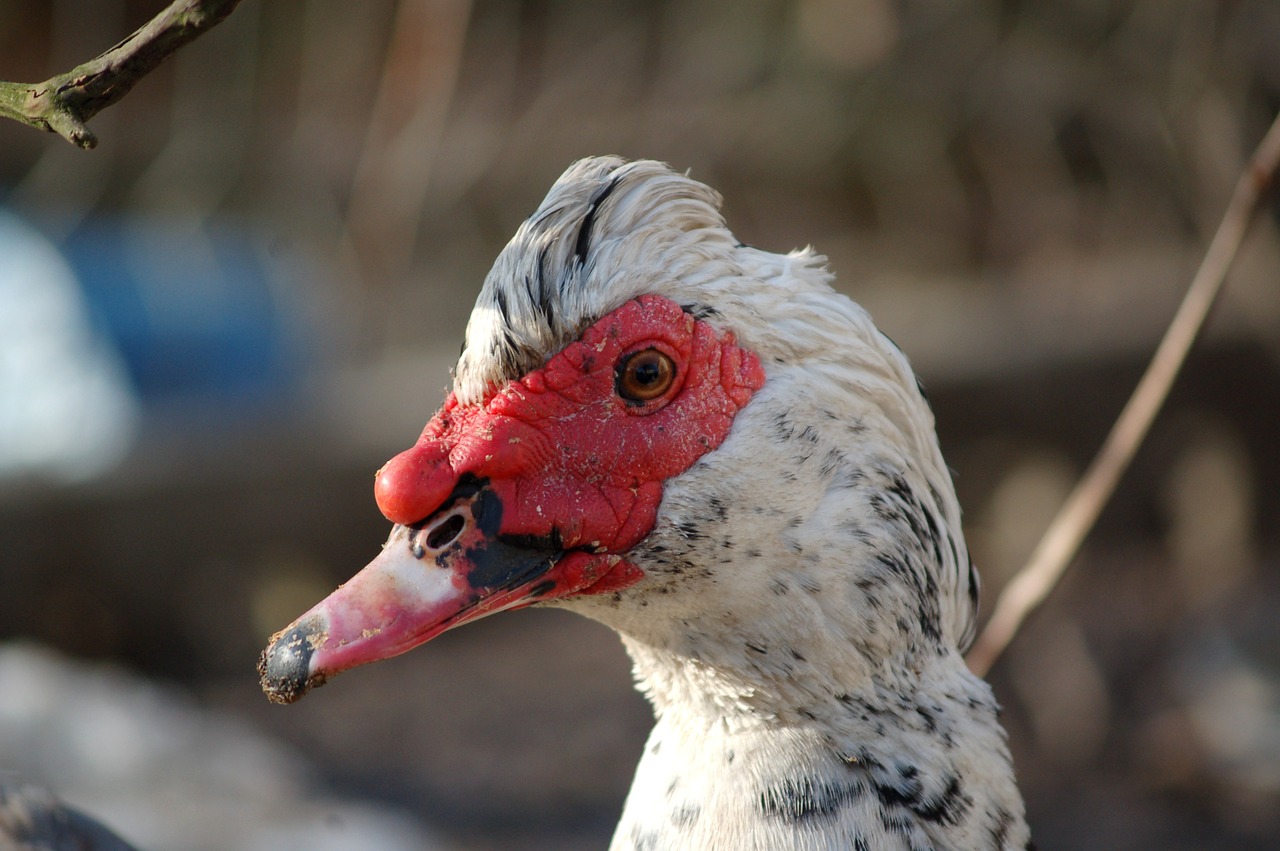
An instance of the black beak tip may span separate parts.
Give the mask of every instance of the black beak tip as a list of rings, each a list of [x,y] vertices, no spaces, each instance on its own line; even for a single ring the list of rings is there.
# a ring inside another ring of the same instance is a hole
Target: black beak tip
[[[312,688],[324,684],[324,675],[309,675],[309,668],[315,642],[322,630],[322,625],[314,621],[304,621],[296,624],[278,636],[272,644],[262,653],[258,665],[261,686],[268,699],[275,703],[286,704],[294,702]]]

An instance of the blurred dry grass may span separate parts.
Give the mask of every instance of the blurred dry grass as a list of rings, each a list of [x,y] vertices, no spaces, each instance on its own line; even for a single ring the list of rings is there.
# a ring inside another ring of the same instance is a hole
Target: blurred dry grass
[[[7,628],[200,683],[210,700],[241,707],[322,755],[337,781],[372,787],[443,819],[458,800],[485,800],[514,819],[493,828],[513,847],[542,847],[519,827],[536,822],[564,843],[600,844],[619,799],[644,715],[630,695],[617,707],[573,681],[585,669],[621,686],[626,664],[607,636],[531,616],[477,629],[475,643],[523,692],[449,666],[422,691],[381,709],[371,682],[392,688],[429,663],[412,657],[312,700],[354,707],[381,728],[364,751],[341,731],[346,710],[298,707],[315,729],[258,708],[249,667],[262,625],[292,619],[299,597],[352,573],[381,532],[367,494],[367,473],[413,437],[438,400],[475,292],[494,254],[570,160],[599,152],[666,160],[720,189],[739,238],[777,251],[810,243],[829,256],[842,286],[910,353],[932,395],[990,598],[1023,558],[1114,415],[1180,296],[1247,154],[1280,105],[1280,6],[1271,0],[719,0],[703,3],[467,0],[246,0],[234,15],[93,122],[102,144],[90,155],[17,126],[0,126],[0,199],[57,239],[91,219],[132,214],[182,222],[240,221],[277,255],[307,258],[307,275],[287,285],[315,334],[317,353],[297,421],[207,458],[142,451],[115,478],[85,489],[6,493],[0,510],[0,585],[23,588],[24,602],[0,606]],[[1280,409],[1280,243],[1274,206],[1247,242],[1204,345],[1078,570],[995,674],[1042,847],[1272,848],[1280,838],[1280,636],[1273,613],[1280,602],[1280,457],[1273,438]],[[0,76],[38,80],[92,55],[154,13],[159,4],[106,0],[0,1]],[[482,735],[458,718],[510,702],[508,723],[533,704],[538,725],[492,749],[447,751]],[[96,579],[83,576],[76,547],[56,540],[67,513],[83,517],[98,541]],[[554,735],[574,736],[575,698],[599,713],[574,747],[555,747]],[[484,807],[473,807],[459,830],[485,834]],[[183,588],[149,582],[185,562]],[[601,720],[614,710],[626,719],[613,740]],[[227,536],[204,534],[209,517]]]

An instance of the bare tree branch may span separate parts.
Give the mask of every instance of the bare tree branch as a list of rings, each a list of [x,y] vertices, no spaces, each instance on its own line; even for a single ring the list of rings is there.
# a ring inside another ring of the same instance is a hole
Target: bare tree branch
[[[1261,198],[1271,189],[1280,163],[1280,116],[1276,118],[1238,180],[1228,207],[1196,274],[1150,364],[1091,465],[1055,517],[1027,563],[1003,589],[992,616],[966,659],[970,669],[984,676],[1014,636],[1026,616],[1043,601],[1059,581],[1145,437],[1221,289],[1228,270]]]
[[[232,12],[241,0],[177,0],[141,28],[96,58],[38,84],[0,82],[0,116],[55,133],[81,148],[89,149],[96,146],[97,138],[85,125],[89,119],[127,94],[136,82],[160,64],[167,56],[220,22]]]

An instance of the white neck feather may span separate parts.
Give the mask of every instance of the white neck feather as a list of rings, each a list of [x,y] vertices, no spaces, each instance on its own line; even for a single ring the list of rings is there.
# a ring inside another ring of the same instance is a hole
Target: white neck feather
[[[810,341],[810,349],[773,358],[770,336],[757,331],[756,349],[767,363],[768,381],[737,418],[726,442],[666,486],[656,529],[628,556],[647,571],[645,581],[615,596],[576,600],[568,605],[617,629],[634,661],[637,680],[658,717],[613,844],[614,849],[1025,848],[1028,838],[1022,805],[990,689],[966,669],[959,651],[971,629],[975,590],[952,486],[937,447],[931,417],[899,352],[875,331],[858,307],[828,290],[775,282],[776,316],[810,323],[790,337]]]
[[[1022,849],[1029,842],[1021,802],[989,689],[965,670],[958,656],[942,659],[917,679],[915,690],[873,682],[819,701],[802,683],[818,684],[824,678],[813,670],[796,671],[796,687],[786,697],[807,702],[768,706],[777,697],[720,674],[708,665],[673,658],[627,640],[639,676],[658,706],[658,722],[649,737],[611,849],[766,849],[770,851],[846,849]]]
[[[645,572],[644,580],[618,593],[557,601],[617,629],[633,658],[639,687],[651,698],[658,718],[615,839],[613,849],[839,849],[1023,848],[1028,832],[993,698],[986,684],[967,672],[959,653],[971,638],[978,588],[960,529],[960,510],[934,434],[934,421],[905,358],[858,306],[832,290],[823,259],[807,249],[782,256],[741,245],[725,227],[715,192],[657,163],[596,158],[571,166],[497,260],[472,314],[454,388],[463,402],[479,400],[487,388],[538,365],[601,316],[645,292],[664,295],[707,321],[732,331],[765,364],[767,383],[738,414],[726,441],[666,483],[655,529],[625,556]]]

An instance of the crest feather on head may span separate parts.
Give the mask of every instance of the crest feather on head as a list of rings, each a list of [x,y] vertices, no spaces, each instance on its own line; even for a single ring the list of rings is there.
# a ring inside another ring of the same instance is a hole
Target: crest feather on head
[[[933,417],[904,354],[876,327],[864,308],[833,290],[825,258],[806,248],[779,255],[743,244],[730,232],[720,211],[722,197],[711,188],[658,162],[609,156],[582,159],[569,167],[500,253],[485,281],[467,327],[465,344],[455,372],[455,392],[460,405],[477,404],[502,385],[540,367],[596,321],[637,296],[655,294],[670,298],[692,315],[733,332],[739,343],[757,354],[771,377],[798,370],[823,388],[818,392],[846,396],[875,411],[878,445],[929,483],[947,527],[959,530],[959,507],[935,437]],[[962,647],[972,638],[976,580],[962,546],[946,559],[941,578],[946,631]]]
[[[587,325],[639,294],[677,289],[677,279],[718,253],[727,255],[735,243],[720,213],[721,198],[715,191],[655,161],[627,162],[617,157],[596,157],[577,161],[555,183],[537,210],[522,224],[488,273],[467,328],[465,346],[456,371],[455,389],[462,403],[478,402],[489,389],[537,367],[578,336]]]

